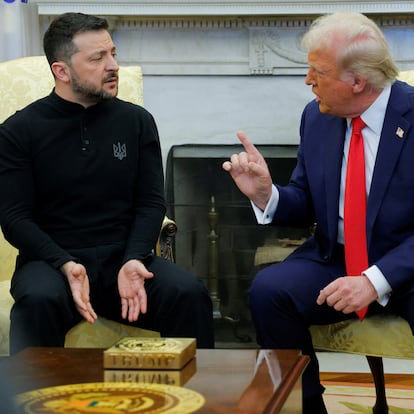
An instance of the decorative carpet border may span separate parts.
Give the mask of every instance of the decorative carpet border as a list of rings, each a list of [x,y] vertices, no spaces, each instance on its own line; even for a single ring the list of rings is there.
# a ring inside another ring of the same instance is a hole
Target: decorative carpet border
[[[372,413],[372,408],[375,402],[375,388],[371,385],[342,383],[334,383],[322,382],[326,389],[324,395],[324,399],[329,413],[342,414],[361,414]],[[391,387],[387,386],[386,390],[387,400],[390,410],[390,414],[414,414],[414,387],[406,386]]]

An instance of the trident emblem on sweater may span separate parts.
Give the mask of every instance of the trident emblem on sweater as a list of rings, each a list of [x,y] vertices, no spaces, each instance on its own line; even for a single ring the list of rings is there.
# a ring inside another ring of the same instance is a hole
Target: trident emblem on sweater
[[[113,144],[114,157],[119,159],[120,160],[121,160],[127,156],[126,148],[126,144],[121,144],[119,141],[117,144]]]

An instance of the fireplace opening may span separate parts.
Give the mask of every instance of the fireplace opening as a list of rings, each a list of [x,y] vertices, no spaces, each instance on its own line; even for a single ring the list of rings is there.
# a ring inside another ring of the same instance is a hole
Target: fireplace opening
[[[235,322],[241,326],[251,326],[251,319],[247,304],[247,295],[250,284],[259,267],[271,259],[281,260],[309,235],[309,229],[258,225],[255,218],[248,199],[239,191],[229,174],[220,167],[231,155],[242,150],[241,145],[180,145],[171,147],[168,155],[166,170],[166,188],[167,214],[177,222],[178,230],[174,243],[175,260],[178,265],[202,279],[208,288],[213,302],[214,315],[216,319],[225,319]],[[286,185],[296,162],[297,145],[257,145],[259,149],[266,159],[274,181]]]

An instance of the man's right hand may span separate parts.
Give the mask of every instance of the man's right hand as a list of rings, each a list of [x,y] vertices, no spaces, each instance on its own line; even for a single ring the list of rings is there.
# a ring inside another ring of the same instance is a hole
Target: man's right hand
[[[61,270],[66,276],[69,283],[73,298],[77,309],[87,322],[92,323],[97,319],[97,315],[93,309],[90,300],[90,294],[89,279],[84,266],[78,263],[70,261],[61,266]]]
[[[246,151],[231,155],[230,161],[225,161],[222,166],[225,171],[229,172],[239,189],[243,193],[258,207],[262,210],[264,210],[272,194],[272,179],[266,162],[261,154],[253,144],[248,139],[244,132],[238,131],[237,135],[243,146]]]

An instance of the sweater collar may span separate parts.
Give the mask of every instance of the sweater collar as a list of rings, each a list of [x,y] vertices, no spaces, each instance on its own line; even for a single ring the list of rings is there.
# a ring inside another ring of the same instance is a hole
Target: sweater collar
[[[56,93],[54,88],[49,96],[51,101],[55,108],[63,112],[71,114],[80,114],[86,111],[93,111],[107,104],[112,101],[112,99],[105,101],[100,102],[87,108],[80,104],[74,102],[68,101],[62,98]]]

